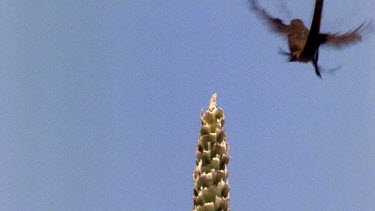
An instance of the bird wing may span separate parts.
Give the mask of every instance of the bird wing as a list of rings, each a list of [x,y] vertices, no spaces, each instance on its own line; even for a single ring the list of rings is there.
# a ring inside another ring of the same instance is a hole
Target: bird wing
[[[262,18],[266,20],[267,23],[271,26],[272,30],[278,33],[285,34],[287,34],[289,30],[289,25],[284,24],[282,20],[271,16],[263,9],[259,7],[256,1],[257,0],[250,0],[251,8],[252,9],[258,13]]]
[[[320,43],[329,45],[333,47],[339,48],[344,47],[344,46],[349,44],[353,44],[360,41],[362,37],[361,36],[359,32],[359,30],[363,27],[364,23],[362,24],[354,30],[341,34],[335,33],[337,34],[332,34],[326,33],[320,34]]]

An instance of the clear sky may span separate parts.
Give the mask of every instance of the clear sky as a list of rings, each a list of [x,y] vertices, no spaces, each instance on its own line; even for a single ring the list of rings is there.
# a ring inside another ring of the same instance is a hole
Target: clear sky
[[[367,33],[361,43],[338,50],[323,47],[320,52],[320,65],[326,69],[342,66],[334,73],[323,72],[323,81],[316,77],[311,64],[288,63],[285,57],[278,54],[279,48],[287,49],[286,40],[268,30],[263,21],[250,11],[247,0],[220,1],[106,1],[78,1],[68,0],[55,3],[51,1],[2,1],[0,7],[0,210],[192,210],[192,175],[195,163],[195,150],[200,124],[200,110],[207,107],[212,93],[218,93],[218,104],[225,112],[231,160],[229,164],[231,195],[230,207],[234,210],[375,210],[375,38],[374,33]],[[334,0],[325,2],[321,32],[344,32],[358,26],[364,21],[375,20],[375,5],[373,0]],[[310,26],[314,1],[263,1],[259,4],[272,15],[288,21],[292,18],[300,18]]]

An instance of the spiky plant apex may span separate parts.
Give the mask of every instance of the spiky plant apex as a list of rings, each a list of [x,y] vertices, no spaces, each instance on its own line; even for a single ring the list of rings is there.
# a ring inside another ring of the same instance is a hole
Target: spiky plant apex
[[[223,128],[224,122],[224,111],[216,106],[216,100],[217,94],[213,94],[210,101],[209,109],[204,113],[202,109],[201,116],[201,121],[202,125],[200,131],[200,137],[197,142],[196,155],[196,166],[193,175],[194,182],[193,209],[195,211],[229,211],[229,189],[227,164],[228,164],[230,158],[228,154],[229,146],[226,139],[226,133]]]

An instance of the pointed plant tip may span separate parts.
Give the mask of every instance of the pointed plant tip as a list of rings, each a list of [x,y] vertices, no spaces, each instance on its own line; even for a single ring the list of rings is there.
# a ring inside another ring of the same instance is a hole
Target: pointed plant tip
[[[211,98],[210,101],[209,110],[212,111],[215,109],[216,109],[217,106],[216,101],[217,97],[217,93],[214,93]]]

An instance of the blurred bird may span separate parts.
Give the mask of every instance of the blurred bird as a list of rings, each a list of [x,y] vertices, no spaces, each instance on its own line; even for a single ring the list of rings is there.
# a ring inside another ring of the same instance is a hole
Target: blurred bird
[[[273,31],[288,36],[289,52],[281,51],[281,53],[289,56],[289,62],[301,62],[305,63],[312,62],[317,76],[321,78],[321,75],[318,64],[319,54],[319,47],[323,44],[329,44],[334,47],[339,48],[345,45],[357,42],[361,40],[361,36],[358,32],[363,27],[364,23],[354,30],[341,34],[320,33],[320,25],[324,0],[316,0],[312,24],[309,31],[305,26],[301,19],[292,19],[289,25],[284,24],[282,20],[271,16],[264,10],[259,7],[255,0],[250,0],[251,8],[257,12],[271,27]]]

